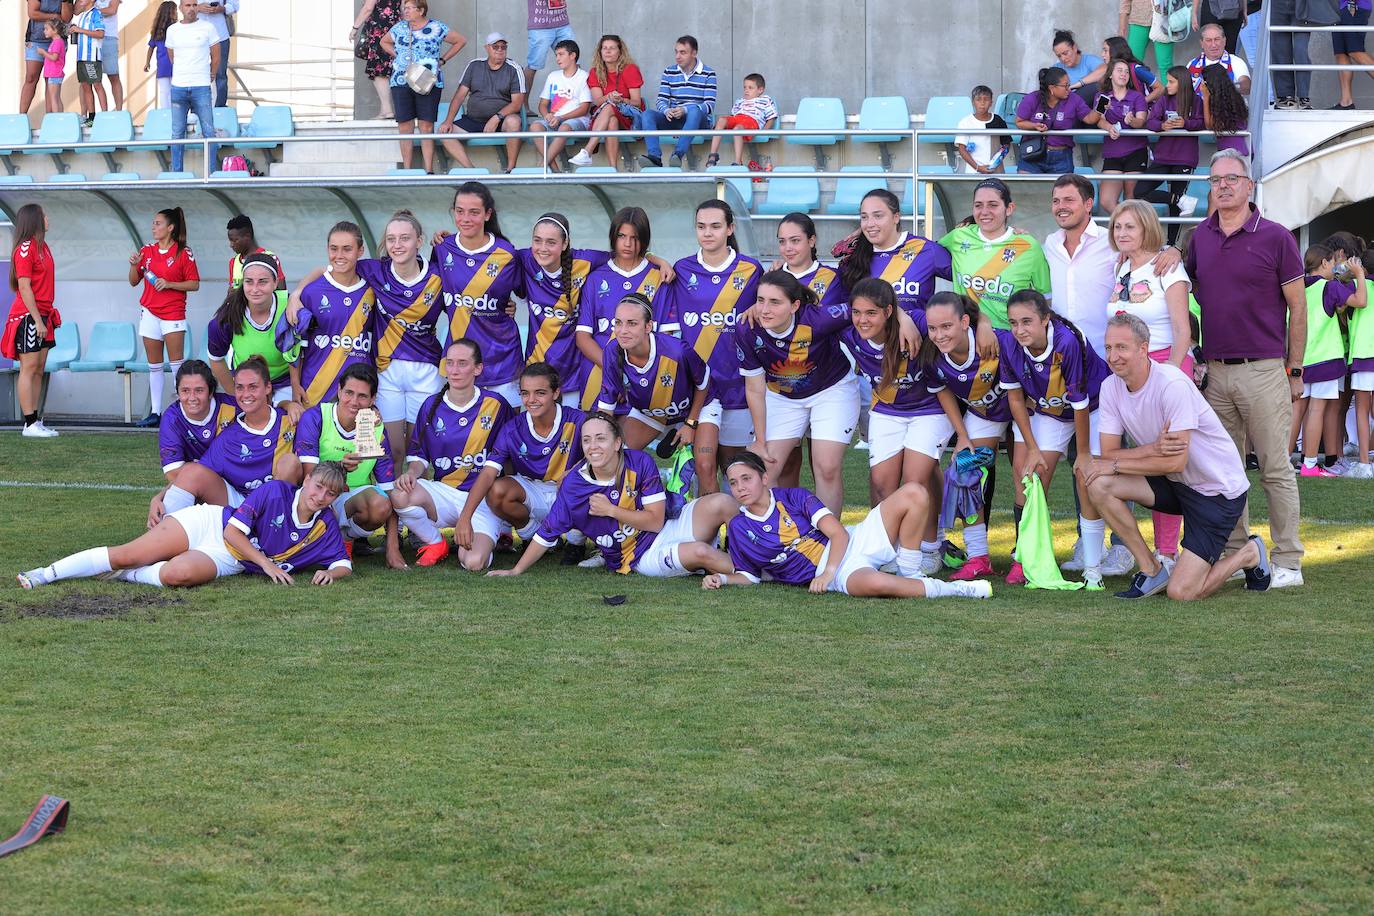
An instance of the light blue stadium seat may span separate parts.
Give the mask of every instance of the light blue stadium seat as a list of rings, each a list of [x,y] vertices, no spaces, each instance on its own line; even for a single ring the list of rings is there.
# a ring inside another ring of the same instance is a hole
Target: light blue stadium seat
[[[26,175],[15,174],[13,175],[0,175],[0,184],[31,184],[34,180],[32,176]]]
[[[30,155],[48,154],[55,156],[82,140],[81,120],[78,114],[67,112],[53,112],[44,115],[35,145],[24,149],[24,153]]]
[[[643,174],[683,174],[683,168],[676,166],[642,166],[638,171]]]
[[[496,138],[490,138],[479,135],[470,135],[472,139],[463,141],[472,146],[503,146],[507,140]],[[520,130],[528,130],[528,116],[527,111],[522,108],[521,114],[521,123]],[[460,108],[459,117],[463,115],[464,111]],[[464,135],[455,135],[461,138]]]
[[[243,170],[215,170],[211,172],[210,177],[212,179],[246,180],[252,177],[251,171]]]
[[[858,215],[863,197],[874,188],[887,189],[887,181],[881,178],[841,177],[836,182],[835,196],[826,212],[831,214]],[[841,168],[840,172],[873,172],[878,167],[873,165],[849,165]]]
[[[577,174],[617,174],[618,170],[612,166],[583,166],[574,168]]]
[[[471,176],[490,175],[490,170],[484,167],[475,167],[469,168],[459,167],[455,167],[448,170],[447,174],[451,176]]]
[[[254,141],[246,138],[259,137],[263,138],[284,137],[291,137],[295,135],[295,128],[291,107],[283,105],[259,105],[254,110],[249,123],[242,131],[239,138],[233,145],[240,149],[260,149],[269,151],[278,147],[281,143],[273,141]]]
[[[815,169],[810,166],[787,166],[774,169],[769,175],[766,198],[757,208],[758,213],[783,215],[793,211],[810,212],[820,208],[820,185],[816,177],[778,177],[782,175],[814,175]]]
[[[162,171],[157,176],[157,180],[186,180],[195,178],[194,173],[187,171]]]
[[[81,173],[64,173],[51,175],[47,180],[53,183],[85,183],[87,180],[85,175]]]
[[[1016,125],[1016,109],[1026,94],[1022,92],[1001,93],[994,100],[993,113],[1001,116],[1008,126],[1014,129]],[[1020,139],[1021,134],[1018,132],[1010,134],[1014,143]]]
[[[169,140],[173,138],[172,113],[170,109],[155,109],[147,112],[140,137],[143,140]],[[140,147],[140,149],[156,152],[166,152],[170,148],[166,146],[158,147]]]
[[[45,366],[46,371],[53,372],[63,369],[69,368],[71,363],[79,358],[81,353],[79,326],[74,322],[66,322],[54,330],[55,346],[49,350]]]
[[[32,134],[28,116],[20,114],[5,114],[0,116],[0,156],[9,156],[19,148],[26,146],[32,141]]]
[[[846,125],[843,103],[840,98],[818,97],[806,97],[801,100],[797,109],[795,125],[795,130],[844,129]],[[839,141],[839,137],[822,135],[808,136],[793,136],[790,132],[783,134],[787,143],[805,145],[834,145]]]
[[[101,321],[93,325],[87,345],[85,358],[73,360],[68,368],[74,372],[113,371],[136,357],[137,341],[133,323]]]
[[[706,173],[721,174],[743,177],[729,177],[725,179],[740,195],[747,209],[752,209],[754,196],[753,191],[754,186],[752,178],[754,174],[744,165],[718,165],[706,168]]]
[[[922,127],[926,129],[955,129],[962,118],[973,113],[972,100],[966,96],[932,97],[928,102]],[[921,143],[949,144],[954,142],[954,134],[921,136]]]
[[[125,172],[111,172],[106,174],[100,179],[103,181],[117,182],[134,181],[140,181],[142,176],[137,173]]]
[[[83,152],[110,154],[123,147],[134,138],[134,127],[131,114],[126,111],[104,111],[96,113],[88,138],[90,142],[106,142],[112,144],[107,147],[83,150]]]
[[[214,107],[213,112],[213,118],[216,129],[220,131],[223,138],[237,138],[241,136],[241,128],[236,109],[229,107]]]
[[[526,167],[517,167],[511,170],[508,174],[517,175],[543,175],[545,170],[541,167],[536,167],[528,166]]]
[[[422,168],[390,168],[386,174],[390,177],[425,177],[428,173]]]
[[[899,96],[865,98],[861,106],[858,127],[865,130],[889,129],[907,131],[911,129],[910,114],[906,99]],[[855,136],[850,138],[853,142],[866,143],[897,143],[905,138],[904,134],[893,135]]]
[[[121,371],[127,373],[147,374],[150,368],[144,349],[140,346],[134,359],[123,364]],[[193,342],[193,333],[188,325],[183,344],[183,354],[189,354],[194,351]],[[166,356],[166,351],[164,346],[164,358],[163,365],[164,369],[170,369],[170,364]]]

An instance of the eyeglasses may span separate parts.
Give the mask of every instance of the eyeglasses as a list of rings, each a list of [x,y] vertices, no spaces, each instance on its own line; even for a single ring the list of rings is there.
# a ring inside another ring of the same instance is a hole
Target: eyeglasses
[[[1228,186],[1235,186],[1245,181],[1249,181],[1249,177],[1242,174],[1231,174],[1232,175],[1209,176],[1208,181],[1209,185],[1213,187]]]

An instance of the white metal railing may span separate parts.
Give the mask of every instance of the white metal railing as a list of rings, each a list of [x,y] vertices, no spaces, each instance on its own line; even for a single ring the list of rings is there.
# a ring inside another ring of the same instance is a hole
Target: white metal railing
[[[291,39],[289,44],[293,47],[325,52],[321,57],[285,57],[281,59],[239,59],[229,63],[229,75],[238,85],[239,91],[230,90],[229,101],[249,101],[255,104],[288,104],[295,110],[307,109],[301,112],[305,118],[321,117],[335,120],[342,112],[351,116],[354,106],[353,48]],[[237,47],[242,48],[241,41],[265,42],[279,45],[284,43],[281,37],[240,32],[233,36]],[[284,85],[259,85],[244,78],[246,74],[261,74],[288,79]],[[319,86],[295,86],[290,80],[323,81]],[[310,100],[309,95],[328,91],[328,102]],[[311,73],[309,66],[327,65],[327,71]],[[318,115],[308,109],[319,110]]]

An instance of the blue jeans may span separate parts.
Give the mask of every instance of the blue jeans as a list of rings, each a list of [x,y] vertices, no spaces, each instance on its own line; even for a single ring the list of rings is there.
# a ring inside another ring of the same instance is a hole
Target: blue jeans
[[[1018,172],[1030,174],[1048,174],[1059,175],[1074,171],[1073,154],[1073,148],[1047,147],[1045,156],[1041,160],[1034,162],[1018,161]]]
[[[214,107],[223,107],[227,106],[228,86],[228,69],[231,39],[226,39],[218,43],[220,53],[219,64],[214,74],[215,93],[214,102]]]
[[[1272,64],[1310,64],[1309,46],[1310,32],[1298,32],[1290,33],[1270,32],[1270,56]],[[1310,98],[1311,71],[1300,70],[1296,71],[1275,71],[1272,75],[1274,91],[1279,98]],[[1271,7],[1266,5],[1267,14],[1271,16],[1271,25],[1298,26],[1294,0],[1275,0]]]
[[[171,92],[173,139],[183,139],[186,135],[188,115],[193,109],[198,119],[202,136],[215,137],[213,110],[211,103],[211,86],[179,87],[173,86]],[[177,145],[172,147],[171,171],[182,171],[185,146]],[[217,168],[217,145],[211,145],[209,154],[211,172]],[[197,153],[200,147],[192,147]]]
[[[685,131],[692,131],[709,126],[709,119],[704,106],[689,104],[685,106],[685,117],[678,120],[670,120],[667,116],[653,108],[637,113],[637,126],[642,130],[667,130],[681,128]],[[678,137],[674,150],[674,155],[686,158],[692,139],[691,133],[684,133]],[[645,137],[646,154],[655,158],[661,158],[660,137]]]

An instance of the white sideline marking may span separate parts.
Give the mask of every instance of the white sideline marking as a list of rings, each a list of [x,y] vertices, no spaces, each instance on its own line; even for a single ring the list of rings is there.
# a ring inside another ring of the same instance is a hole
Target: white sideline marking
[[[61,489],[111,491],[145,492],[152,493],[156,492],[161,488],[135,485],[68,482],[47,482],[0,480],[0,487],[47,489]]]

